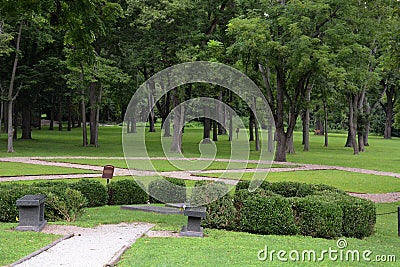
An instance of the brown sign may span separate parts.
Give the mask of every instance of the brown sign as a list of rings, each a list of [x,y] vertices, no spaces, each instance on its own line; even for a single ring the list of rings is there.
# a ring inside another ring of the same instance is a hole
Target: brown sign
[[[105,165],[103,171],[102,178],[111,179],[113,178],[114,170],[114,166],[110,165]]]

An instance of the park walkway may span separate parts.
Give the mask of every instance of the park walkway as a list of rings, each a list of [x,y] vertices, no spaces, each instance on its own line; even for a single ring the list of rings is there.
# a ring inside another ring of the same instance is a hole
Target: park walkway
[[[124,252],[140,237],[149,231],[155,225],[144,223],[122,223],[115,225],[101,225],[95,228],[82,228],[73,226],[47,225],[42,232],[47,233],[64,235],[64,237],[50,245],[18,261],[11,265],[17,267],[55,267],[59,266],[82,267],[114,266]]]
[[[167,177],[190,180],[200,180],[221,181],[228,184],[236,184],[238,180],[222,178],[216,178],[204,176],[208,173],[232,173],[255,172],[283,172],[306,171],[329,170],[335,170],[381,176],[387,176],[396,178],[400,178],[400,173],[388,172],[364,169],[339,166],[308,164],[285,162],[277,162],[250,160],[246,161],[240,160],[201,158],[203,159],[191,158],[187,158],[183,159],[179,158],[168,159],[171,160],[201,160],[223,162],[242,162],[281,165],[285,167],[279,168],[273,168],[267,169],[263,168],[249,169],[242,169],[189,171],[172,171],[162,172],[141,170],[118,168],[114,168],[114,176],[152,176],[159,175]],[[38,165],[63,167],[81,169],[95,171],[100,173],[88,174],[74,174],[52,175],[13,176],[13,177],[0,177],[0,182],[27,180],[43,180],[66,179],[93,178],[101,177],[102,166],[83,164],[60,162],[56,162],[57,160],[68,159],[111,160],[125,160],[125,157],[86,157],[82,156],[68,157],[60,156],[62,157],[20,157],[0,158],[0,162],[15,162]],[[384,194],[367,194],[349,193],[352,195],[373,200],[375,202],[396,202],[400,200],[400,192],[393,192]],[[168,160],[164,157],[154,157],[153,160]],[[138,157],[129,159],[137,160],[146,160],[147,158]]]

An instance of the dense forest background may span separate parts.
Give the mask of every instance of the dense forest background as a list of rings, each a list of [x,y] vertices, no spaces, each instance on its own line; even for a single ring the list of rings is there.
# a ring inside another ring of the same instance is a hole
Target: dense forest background
[[[355,154],[364,151],[370,133],[382,134],[386,139],[400,134],[399,80],[400,76],[400,2],[396,0],[174,0],[22,0],[16,1],[0,0],[0,132],[8,133],[8,151],[12,152],[14,138],[31,139],[33,127],[41,128],[42,119],[48,120],[50,130],[70,130],[74,127],[82,127],[83,145],[98,145],[98,128],[100,122],[122,123],[128,103],[138,87],[153,75],[166,68],[183,62],[204,61],[224,63],[241,71],[250,77],[262,90],[272,112],[276,127],[277,160],[286,161],[286,153],[293,153],[293,130],[303,131],[304,150],[308,150],[309,133],[325,135],[325,146],[328,146],[328,131],[348,131],[347,145],[352,147]],[[149,117],[150,131],[154,131],[154,123],[157,118],[164,123],[170,111],[182,101],[198,96],[213,97],[231,106],[239,115],[247,118],[251,134],[257,125],[251,111],[237,96],[225,89],[203,84],[195,84],[179,88],[163,97]],[[226,132],[204,119],[205,135],[213,128],[221,135]],[[130,119],[131,129],[134,133],[135,118]],[[89,123],[89,133],[81,126]]]

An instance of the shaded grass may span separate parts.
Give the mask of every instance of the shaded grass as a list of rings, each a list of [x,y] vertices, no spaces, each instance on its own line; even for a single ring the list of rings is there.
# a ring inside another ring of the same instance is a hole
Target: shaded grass
[[[43,175],[66,174],[86,174],[99,173],[94,171],[74,168],[61,167],[55,166],[49,166],[29,164],[24,163],[12,162],[0,162],[0,176],[14,176],[37,175]]]
[[[321,171],[302,171],[269,173],[266,180],[272,182],[290,181],[314,184],[327,184],[339,188],[348,192],[369,193],[379,193],[400,192],[400,179],[398,178],[387,176],[381,176],[357,173],[335,170],[323,170]],[[202,174],[202,176],[216,177],[238,179],[237,174],[231,173],[226,173],[222,174],[218,173],[209,173],[205,174]],[[253,173],[244,173],[242,179],[245,180],[249,180],[253,178]]]

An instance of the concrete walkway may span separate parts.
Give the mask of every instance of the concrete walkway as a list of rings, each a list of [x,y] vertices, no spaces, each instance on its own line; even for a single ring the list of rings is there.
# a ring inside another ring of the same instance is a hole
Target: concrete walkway
[[[78,267],[89,267],[112,266],[118,261],[123,252],[127,249],[140,237],[150,230],[154,225],[150,224],[136,223],[130,224],[123,223],[116,225],[101,225],[93,229],[76,227],[70,228],[73,234],[53,246],[44,248],[35,255],[29,256],[11,265],[18,267],[55,267],[59,266]],[[68,231],[68,227],[62,226],[53,227],[56,231],[50,231],[45,228],[43,232],[59,234],[60,227]]]

